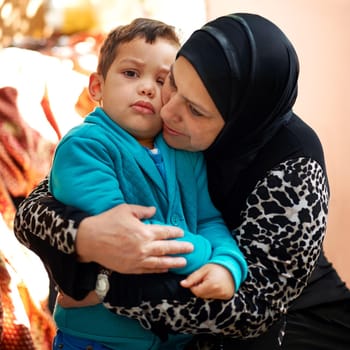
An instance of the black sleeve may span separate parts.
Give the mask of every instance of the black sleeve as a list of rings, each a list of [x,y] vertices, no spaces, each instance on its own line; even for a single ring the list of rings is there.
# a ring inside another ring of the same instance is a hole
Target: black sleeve
[[[14,231],[18,240],[41,258],[50,276],[63,292],[77,300],[81,300],[90,291],[95,289],[97,274],[101,267],[96,263],[80,263],[77,259],[75,248],[75,240],[79,224],[88,214],[73,207],[63,205],[50,194],[48,188],[48,180],[46,177],[32,193],[19,204],[14,223]],[[164,297],[171,299],[176,295],[185,297],[190,294],[188,290],[181,287],[178,282],[185,277],[173,274],[137,275],[124,275],[114,272],[110,277],[110,290],[108,294],[108,300],[112,305],[127,306],[138,305],[144,300],[158,300]]]
[[[17,238],[20,242],[39,256],[43,262],[50,276],[54,281],[65,293],[78,300],[83,298],[87,293],[95,288],[95,282],[99,266],[95,263],[81,263],[77,260],[77,256],[75,250],[75,239],[80,222],[89,215],[72,207],[65,206],[61,203],[54,199],[52,195],[48,192],[48,180],[46,177],[31,194],[20,203],[14,221],[14,232]]]

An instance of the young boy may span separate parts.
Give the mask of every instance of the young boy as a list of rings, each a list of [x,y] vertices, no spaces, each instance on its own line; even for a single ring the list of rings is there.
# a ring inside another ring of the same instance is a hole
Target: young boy
[[[204,160],[201,154],[175,150],[167,146],[160,134],[162,123],[159,113],[162,105],[161,88],[180,45],[173,28],[161,22],[148,19],[136,19],[129,25],[118,27],[109,34],[101,49],[97,71],[90,76],[89,87],[90,96],[101,105],[86,117],[83,124],[72,129],[61,141],[56,150],[50,175],[50,190],[57,199],[68,205],[76,207],[93,215],[123,203],[157,207],[156,216],[145,222],[182,227],[185,233],[181,239],[193,243],[194,251],[185,255],[187,265],[171,272],[188,275],[206,264],[218,276],[226,276],[213,281],[213,290],[207,289],[211,298],[219,283],[222,289],[214,298],[223,298],[222,290],[226,291],[224,299],[230,299],[246,275],[246,263],[236,244],[218,212],[211,203],[208,192]],[[97,348],[124,349],[155,349],[159,347],[159,339],[151,332],[142,328],[138,322],[112,313],[101,304],[92,306],[71,308],[64,308],[57,304],[54,315],[58,329],[54,349],[60,349],[64,345],[85,349],[90,344]],[[108,277],[100,273],[96,291],[102,301],[108,291],[100,286]],[[181,349],[180,343],[188,341],[191,335],[174,335],[173,338]],[[198,275],[198,285],[205,276]]]

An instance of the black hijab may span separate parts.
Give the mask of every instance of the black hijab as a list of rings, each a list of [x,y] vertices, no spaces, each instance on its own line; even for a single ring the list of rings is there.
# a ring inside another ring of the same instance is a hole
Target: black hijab
[[[215,205],[223,212],[227,201],[235,199],[226,197],[232,195],[240,184],[247,169],[255,159],[262,148],[274,136],[281,126],[288,122],[293,116],[292,109],[296,99],[299,68],[297,55],[291,43],[278,27],[263,17],[252,14],[237,13],[215,19],[193,33],[179,51],[178,56],[184,56],[193,65],[225,121],[225,126],[214,142],[204,153],[207,162],[209,189]]]

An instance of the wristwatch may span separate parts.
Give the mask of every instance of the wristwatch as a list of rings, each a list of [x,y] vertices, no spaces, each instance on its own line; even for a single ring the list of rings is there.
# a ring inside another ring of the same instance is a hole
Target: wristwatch
[[[101,269],[98,275],[97,276],[96,284],[95,288],[95,292],[99,298],[101,302],[103,301],[109,290],[110,285],[109,282],[109,277],[111,273],[111,271],[106,269]]]

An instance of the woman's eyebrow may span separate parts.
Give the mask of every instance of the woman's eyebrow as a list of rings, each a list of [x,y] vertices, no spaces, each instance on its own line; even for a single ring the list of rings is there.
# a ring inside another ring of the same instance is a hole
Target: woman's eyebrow
[[[200,104],[197,103],[193,101],[189,98],[180,93],[181,98],[188,103],[189,103],[197,109],[198,109],[200,113],[201,113],[205,116],[208,116],[212,114],[204,107]],[[173,73],[173,63],[170,67],[169,78],[170,82],[175,89],[177,89],[176,83],[175,80]]]

